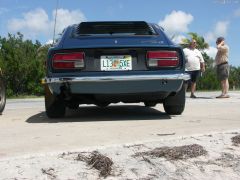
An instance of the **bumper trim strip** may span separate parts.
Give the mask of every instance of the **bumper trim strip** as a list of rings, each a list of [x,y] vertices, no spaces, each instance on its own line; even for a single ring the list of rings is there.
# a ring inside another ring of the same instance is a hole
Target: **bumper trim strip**
[[[42,84],[61,83],[72,82],[70,83],[85,82],[101,82],[120,81],[132,81],[151,80],[183,80],[185,81],[190,79],[190,77],[188,74],[184,73],[179,73],[177,74],[154,75],[137,75],[119,76],[105,76],[79,77],[64,77],[50,78],[46,78],[42,80]]]

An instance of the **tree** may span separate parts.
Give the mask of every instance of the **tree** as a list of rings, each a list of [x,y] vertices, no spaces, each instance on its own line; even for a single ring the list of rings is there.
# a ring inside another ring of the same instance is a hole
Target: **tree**
[[[195,39],[197,43],[197,49],[201,51],[202,53],[206,48],[207,50],[209,46],[208,43],[206,43],[204,38],[203,37],[198,35],[197,33],[189,32],[188,34],[190,37],[190,39],[186,38],[182,39],[181,45],[183,48],[188,47],[191,41],[191,39]]]
[[[230,89],[236,90],[234,89],[240,89],[240,67],[238,67],[230,66],[230,72],[229,81]]]
[[[31,40],[24,40],[22,33],[17,33],[16,35],[8,34],[7,38],[0,38],[1,49],[0,50],[0,64],[3,70],[5,80],[7,84],[7,96],[14,96],[26,94],[31,95],[31,94],[38,95],[43,94],[43,90],[40,83],[40,79],[44,77],[45,72],[44,71],[44,67],[43,60],[37,56],[38,54],[38,50],[41,46],[40,42],[36,41],[34,44]]]

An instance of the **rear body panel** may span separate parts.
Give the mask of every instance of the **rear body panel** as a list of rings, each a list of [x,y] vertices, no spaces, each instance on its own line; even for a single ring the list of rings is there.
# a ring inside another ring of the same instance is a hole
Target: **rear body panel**
[[[46,84],[54,95],[63,97],[66,101],[76,101],[80,104],[87,103],[94,103],[94,101],[106,101],[110,103],[122,101],[125,102],[138,102],[151,101],[162,102],[167,96],[175,94],[181,89],[183,82],[189,78],[184,71],[185,62],[182,49],[172,43],[158,26],[154,24],[149,24],[155,33],[152,35],[132,35],[124,36],[120,35],[76,36],[76,25],[71,26],[66,29],[61,39],[56,46],[50,49],[48,55]],[[84,66],[82,69],[60,70],[54,69],[51,60],[54,54],[59,53],[67,53],[69,52],[84,52],[85,56],[84,62]],[[177,51],[180,60],[178,66],[174,67],[151,68],[147,66],[147,60],[146,55],[148,51],[159,51]],[[101,56],[124,56],[131,56],[132,70],[116,71],[103,71],[101,68]]]

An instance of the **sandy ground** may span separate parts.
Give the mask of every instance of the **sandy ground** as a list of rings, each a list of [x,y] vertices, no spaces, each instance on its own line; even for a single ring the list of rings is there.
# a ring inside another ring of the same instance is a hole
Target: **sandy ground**
[[[0,180],[36,180],[55,179],[59,180],[106,179],[132,179],[137,180],[160,179],[224,179],[240,179],[240,96],[240,91],[230,92],[231,98],[227,99],[215,99],[219,92],[197,92],[198,99],[191,99],[187,93],[185,112],[180,116],[168,116],[164,111],[161,104],[153,108],[146,108],[141,104],[117,104],[103,109],[92,106],[84,106],[73,112],[69,111],[65,118],[54,120],[49,119],[45,116],[43,99],[7,100],[6,108],[0,119]]]
[[[30,155],[19,157],[0,159],[0,179],[15,179],[19,180],[26,179],[85,179],[140,179],[144,180],[151,179],[220,179],[224,180],[229,179],[240,179],[240,144],[240,140],[234,143],[232,137],[238,137],[239,139],[240,129],[234,131],[192,136],[184,136],[177,138],[172,138],[141,144],[128,144],[111,146],[99,148],[95,147],[79,149],[74,151],[70,151],[59,153],[50,153],[38,155]],[[180,147],[184,145],[193,145],[193,144],[201,146],[207,153],[201,154],[199,149],[191,150],[185,153],[183,157],[174,157],[170,158],[162,154],[158,157],[148,153],[156,148],[167,147]],[[93,162],[103,167],[109,168],[109,174],[101,175],[100,170],[95,169],[93,164],[89,164],[78,157],[83,157],[90,158],[92,153],[96,151],[111,160],[113,164],[108,167],[103,162]],[[195,153],[196,157],[186,157]]]
[[[99,108],[95,106],[82,106],[76,111],[68,111],[66,118],[54,119],[47,118],[44,109],[44,99],[31,99],[7,100],[6,108],[2,116],[0,116],[0,158],[19,156],[36,153],[41,153],[70,151],[87,147],[102,147],[130,143],[139,143],[156,141],[170,137],[175,138],[197,134],[204,134],[212,132],[221,132],[230,131],[240,127],[240,91],[230,92],[231,98],[225,99],[215,99],[219,92],[197,92],[198,99],[190,99],[187,93],[186,105],[184,113],[179,116],[170,116],[165,113],[162,104],[160,104],[153,108],[147,108],[142,104],[121,104],[123,103],[114,104],[106,108]],[[162,134],[174,134],[170,136],[158,136]]]

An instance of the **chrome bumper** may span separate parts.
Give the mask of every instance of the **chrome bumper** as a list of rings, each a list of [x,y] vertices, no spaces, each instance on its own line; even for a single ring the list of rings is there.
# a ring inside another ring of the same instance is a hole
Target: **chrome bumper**
[[[133,81],[152,80],[183,80],[185,81],[190,79],[190,77],[188,74],[182,73],[180,74],[174,74],[168,75],[170,74],[162,75],[137,75],[119,76],[103,76],[85,77],[68,77],[50,78],[46,78],[42,80],[42,84],[60,83],[73,82],[71,83],[84,82],[102,82],[121,81]]]

